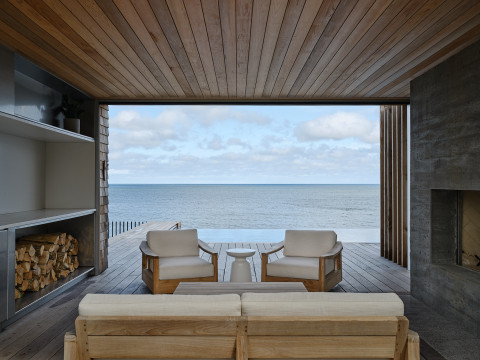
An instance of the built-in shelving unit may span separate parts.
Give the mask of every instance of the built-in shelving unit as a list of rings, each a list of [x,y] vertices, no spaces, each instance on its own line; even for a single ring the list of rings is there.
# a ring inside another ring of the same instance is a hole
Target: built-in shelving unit
[[[0,132],[0,308],[0,324],[2,328],[86,277],[94,271],[97,257],[96,210],[97,206],[96,193],[97,175],[96,166],[95,113],[94,102],[85,95],[31,63],[6,49],[0,47]],[[22,298],[15,300],[15,241],[26,235],[54,232],[64,232],[78,239],[79,251],[78,256],[79,268],[65,278],[49,284],[37,292],[25,292]],[[81,121],[81,135],[56,126],[62,124],[64,117],[57,112],[63,93],[83,103],[84,111]]]

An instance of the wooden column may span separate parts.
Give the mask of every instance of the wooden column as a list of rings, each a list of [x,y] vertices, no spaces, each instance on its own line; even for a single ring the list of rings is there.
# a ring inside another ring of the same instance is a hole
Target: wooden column
[[[408,177],[407,170],[407,105],[387,105],[380,108],[380,154],[381,222],[380,228],[381,242],[380,250],[382,256],[407,268],[408,260],[408,236],[407,181]]]

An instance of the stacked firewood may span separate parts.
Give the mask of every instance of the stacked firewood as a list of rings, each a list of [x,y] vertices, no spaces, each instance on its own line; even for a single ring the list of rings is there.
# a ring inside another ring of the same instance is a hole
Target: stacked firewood
[[[78,245],[78,240],[72,236],[65,233],[55,233],[53,234],[47,234],[31,235],[23,237],[16,241],[15,260],[15,298],[21,297],[25,291],[38,291],[51,283],[67,276],[79,267],[78,254],[79,250]]]

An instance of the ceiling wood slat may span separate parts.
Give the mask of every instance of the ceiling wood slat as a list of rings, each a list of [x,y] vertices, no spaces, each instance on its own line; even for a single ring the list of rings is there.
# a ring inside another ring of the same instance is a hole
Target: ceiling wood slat
[[[79,61],[87,71],[83,71],[81,75],[77,72],[78,67],[75,62],[71,60],[76,55],[68,49],[64,47],[43,29],[31,21],[23,14],[14,9],[12,5],[4,1],[0,6],[0,22],[2,21],[9,27],[11,32],[17,31],[21,32],[22,36],[27,39],[37,47],[36,52],[40,49],[53,57],[51,59],[61,59],[62,68],[73,68],[72,75],[83,78],[93,87],[92,92],[100,92],[106,94],[119,94],[122,92],[111,83],[105,83],[100,80],[101,74],[97,72],[81,59]],[[3,11],[7,8],[16,13],[16,17],[13,17]],[[8,32],[2,32],[0,35],[7,36]],[[56,64],[51,65],[56,66]]]
[[[213,97],[218,97],[219,93],[215,70],[208,36],[205,22],[202,8],[200,0],[184,0],[187,6],[185,6],[193,34],[194,35],[198,50],[208,82],[210,91]]]
[[[268,97],[271,93],[279,72],[284,60],[297,25],[305,4],[305,0],[289,0],[277,41],[267,77],[263,93],[263,96]]]
[[[219,93],[219,97],[227,97],[228,95],[227,77],[225,69],[225,62],[223,48],[222,32],[220,22],[220,18],[218,0],[202,0],[202,7],[209,40],[211,53],[213,58],[217,82]]]
[[[377,74],[376,79],[384,73],[389,67],[389,62],[394,62],[399,58],[398,55],[401,54],[406,57],[409,57],[409,48],[414,41],[419,38],[423,38],[428,35],[429,30],[433,28],[434,24],[445,15],[454,10],[455,6],[450,0],[442,4],[432,13],[428,16],[422,15],[422,8],[419,13],[411,17],[407,23],[410,22],[415,25],[418,25],[418,33],[414,35],[399,30],[399,34],[405,33],[403,37],[387,50],[380,59],[371,64],[370,68],[356,78],[344,91],[349,92],[353,89],[363,89],[367,85],[358,80],[361,78],[372,75],[372,69]]]
[[[130,88],[133,92],[135,88],[141,96],[150,96],[155,93],[155,89],[148,83],[142,83],[134,76],[130,72],[118,59],[117,56],[113,56],[111,52],[90,33],[89,29],[76,18],[69,10],[64,7],[62,3],[55,0],[45,0],[45,4],[49,6],[41,9],[46,9],[49,17],[53,24],[57,24],[64,32],[66,28],[71,29],[70,34],[83,42],[89,50],[94,50],[97,55],[97,59],[105,64],[109,64],[112,70],[111,72],[117,74],[116,77],[122,80],[123,85]],[[33,0],[25,0],[36,8],[40,8],[39,3]]]
[[[265,33],[268,16],[270,5],[270,0],[254,0],[252,17],[251,34],[249,50],[247,79],[245,96],[248,98],[253,98],[258,73],[258,69],[265,37]]]
[[[299,91],[303,93],[305,88],[305,96],[311,96],[315,93],[316,87],[315,82],[321,83],[320,82],[319,78],[333,58],[342,48],[335,45],[343,40],[343,44],[347,43],[350,38],[361,34],[362,30],[358,30],[361,21],[366,18],[360,9],[364,8],[368,9],[368,14],[373,14],[375,11],[371,11],[371,7],[375,4],[375,0],[364,0],[358,2],[344,22],[330,44],[324,52],[320,60],[315,67],[306,82]],[[362,26],[367,28],[371,26],[371,22],[368,21]]]
[[[156,1],[150,1],[150,5],[157,19],[178,62],[193,92],[195,97],[202,97],[203,95],[201,88],[183,45],[165,0],[160,0]]]
[[[322,70],[318,75],[307,94],[310,95],[322,93],[327,89],[327,85],[324,85],[326,81],[341,61],[348,56],[356,44],[360,42],[385,11],[392,2],[392,0],[386,1],[382,0],[380,1],[376,0],[365,16],[361,19],[359,23],[346,39],[336,53],[331,58],[327,65]]]
[[[163,88],[153,79],[155,81],[149,81],[153,78],[151,73],[147,69],[140,66],[141,62],[134,63],[132,60],[140,60],[134,53],[129,55],[134,57],[132,59],[123,52],[130,48],[128,47],[120,48],[117,42],[114,42],[110,37],[115,34],[109,34],[104,31],[105,24],[99,25],[81,5],[77,0],[61,0],[63,4],[78,20],[82,20],[85,26],[93,36],[95,36],[102,45],[113,54],[113,53],[117,54],[117,58],[128,71],[143,84],[147,84],[151,85],[151,90],[153,91],[158,90],[155,85],[159,85],[159,90],[160,88],[163,94]]]
[[[291,70],[290,71],[280,93],[280,97],[287,98],[295,82],[299,76],[316,45],[320,40],[320,38],[334,13],[341,0],[335,0],[333,1],[323,1],[321,6],[305,40]]]
[[[184,101],[189,102],[216,101],[263,102],[267,101],[348,102],[408,101],[411,81],[444,60],[480,39],[480,3],[475,0],[147,0],[0,0],[0,43],[101,101]]]
[[[354,64],[350,65],[349,76],[344,77],[339,85],[331,94],[335,96],[336,94],[344,92],[355,80],[360,78],[363,73],[375,63],[379,60],[381,61],[385,55],[394,44],[402,39],[408,31],[408,26],[413,26],[413,24],[420,22],[423,17],[428,13],[428,9],[437,7],[442,4],[444,0],[434,0],[427,3],[421,2],[409,2],[405,8],[396,16],[394,21],[387,27],[388,31],[380,32],[374,42],[369,53],[365,57],[357,58]]]
[[[307,41],[307,37],[323,2],[316,0],[307,0],[304,6],[289,46],[282,64],[280,68],[272,90],[270,93],[271,96],[278,97],[282,88],[284,85],[289,73],[293,66],[297,57],[300,52],[303,45]]]
[[[476,25],[475,21],[471,21],[475,13],[475,6],[480,12],[480,2],[472,7],[472,1],[464,1],[462,6],[458,6],[454,8],[448,7],[442,11],[435,11],[436,17],[430,21],[432,25],[426,29],[421,35],[411,39],[413,41],[402,50],[403,57],[397,56],[393,57],[377,71],[378,77],[369,84],[365,84],[359,92],[361,94],[365,94],[370,92],[374,92],[386,85],[385,81],[381,81],[390,75],[394,75],[395,68],[411,68],[435,53],[435,45],[442,42],[446,45]],[[457,22],[448,22],[452,17],[457,17]],[[419,45],[422,45],[422,51],[417,50]],[[445,27],[444,23],[449,23]]]
[[[340,62],[338,58],[337,66],[325,81],[321,87],[324,95],[329,95],[335,88],[335,83],[342,82],[349,76],[349,70],[353,67],[354,62],[360,63],[369,53],[377,48],[373,45],[378,34],[384,33],[399,13],[403,8],[403,0],[393,0],[393,1],[378,20],[373,24],[359,41],[353,47],[349,53]]]
[[[91,90],[88,94],[93,96],[104,97],[108,96],[106,92],[82,77],[81,75],[71,71],[71,70],[67,65],[55,61],[56,58],[48,51],[24,36],[12,28],[8,26],[2,21],[0,21],[0,38],[4,44],[8,46],[20,54],[32,59],[33,58],[39,61],[45,61],[46,64],[53,64],[50,66],[45,66],[46,70],[56,74],[62,78],[73,84],[78,84]]]
[[[207,75],[205,72],[191,28],[183,1],[175,0],[167,0],[167,4],[173,19],[182,43],[193,69],[203,94],[205,96],[209,97],[211,94],[209,83],[213,81],[210,75],[207,79]]]
[[[246,96],[246,90],[248,66],[249,50],[252,15],[252,10],[253,4],[252,0],[236,0],[236,23],[237,45],[237,88],[236,93],[238,97],[242,98]]]
[[[273,56],[286,9],[288,4],[288,0],[276,0],[271,2],[265,34],[265,39],[262,50],[258,72],[254,95],[259,98],[262,98],[270,66]]]
[[[147,0],[134,0],[132,4],[141,18],[153,41],[162,55],[166,63],[157,64],[160,66],[163,65],[161,70],[162,74],[166,74],[167,79],[178,95],[184,94],[188,96],[194,95],[193,94],[192,90],[168,42],[162,29],[159,24],[155,15]]]
[[[475,33],[475,29],[478,29],[478,24],[474,19],[470,19],[466,24],[451,32],[452,36],[448,36],[441,41],[442,49],[446,49],[450,48],[450,45],[456,43],[456,39],[463,38],[465,34],[469,34],[473,29],[473,34],[477,36],[472,37],[468,36],[464,39],[465,44],[470,44],[476,41],[480,40],[480,33]],[[390,93],[394,89],[404,86],[404,83],[410,81],[415,77],[410,77],[402,81],[397,77],[395,73],[392,73],[393,69],[392,69],[387,73],[391,75],[382,81],[374,88],[371,91],[369,86],[361,92],[369,90],[369,93],[376,93],[384,91]],[[429,60],[433,60],[437,55],[435,52],[436,47],[432,47],[427,52],[422,54],[406,65],[402,68],[404,73],[410,73],[411,70],[415,68],[420,64],[423,66],[427,65]],[[460,48],[453,48],[453,54],[464,48],[464,45]],[[414,72],[415,76],[419,76],[426,71]],[[402,66],[403,62],[395,65]],[[446,59],[443,55],[442,59]],[[451,41],[453,37],[455,40]]]
[[[323,55],[328,49],[332,41],[340,30],[347,19],[357,4],[358,1],[348,0],[342,0],[339,4],[325,29],[310,56],[302,70],[301,76],[297,79],[292,88],[290,93],[303,97],[313,82],[314,80],[311,75],[320,61]]]
[[[233,98],[236,96],[236,27],[235,12],[236,8],[234,0],[223,0],[219,1],[220,19],[221,23],[224,52],[225,65],[227,78],[228,97]]]
[[[15,7],[15,11],[18,11],[30,19],[30,22],[23,22],[22,23],[27,26],[31,23],[38,25],[42,29],[57,42],[56,46],[61,49],[65,46],[78,57],[83,60],[104,77],[115,83],[117,88],[130,96],[135,96],[135,93],[115,78],[116,73],[112,69],[111,65],[102,61],[98,62],[97,59],[97,55],[82,39],[72,35],[73,38],[69,37],[67,33],[62,32],[59,28],[55,27],[53,22],[39,13],[28,4],[25,1],[20,3],[11,3]],[[15,17],[15,13],[12,9],[13,14],[9,14]],[[65,24],[63,28],[64,29],[69,27]]]
[[[112,0],[128,24],[142,44],[145,49],[155,62],[157,65],[159,70],[156,75],[156,79],[163,89],[169,96],[182,95],[184,93],[161,52],[159,50],[155,42],[152,38],[152,34],[146,26],[142,19],[142,16],[149,16],[143,13],[138,13],[132,2],[129,0]],[[137,4],[139,10],[149,11],[149,8],[144,8]]]
[[[460,51],[480,40],[480,24],[474,27],[469,31],[458,38],[454,41],[438,51],[437,53],[399,77],[395,81],[396,84],[408,83],[417,76],[422,74],[425,72],[425,68],[431,68],[436,66]],[[389,84],[389,87],[396,85],[394,84]]]

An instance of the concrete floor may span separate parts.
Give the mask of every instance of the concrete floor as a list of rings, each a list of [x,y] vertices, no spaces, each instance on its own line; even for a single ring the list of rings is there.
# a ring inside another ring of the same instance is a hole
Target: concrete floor
[[[453,322],[447,319],[410,295],[400,295],[405,307],[405,314],[410,322],[409,328],[419,333],[421,341],[421,348],[422,358],[428,360],[440,360],[444,359],[451,360],[480,360],[480,338],[466,331]],[[436,353],[441,355],[439,358]],[[429,346],[434,349],[428,349]]]

